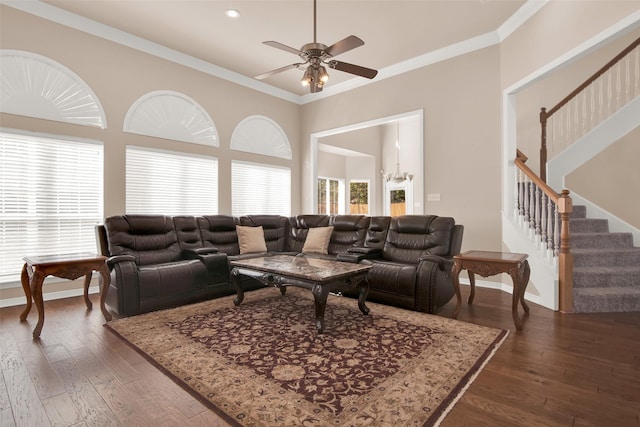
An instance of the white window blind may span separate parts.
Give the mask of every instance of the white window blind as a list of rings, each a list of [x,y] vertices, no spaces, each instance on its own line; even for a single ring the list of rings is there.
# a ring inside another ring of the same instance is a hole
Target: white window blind
[[[0,283],[19,281],[24,256],[30,256],[85,252],[96,253],[96,247],[94,226],[103,220],[103,147],[101,143],[73,141],[47,137],[0,132]]]
[[[291,211],[291,172],[289,168],[238,161],[232,161],[232,214],[237,216],[251,214],[269,214],[289,216]]]
[[[207,215],[218,214],[218,162],[216,158],[130,146],[126,147],[126,212],[133,214],[198,215]]]

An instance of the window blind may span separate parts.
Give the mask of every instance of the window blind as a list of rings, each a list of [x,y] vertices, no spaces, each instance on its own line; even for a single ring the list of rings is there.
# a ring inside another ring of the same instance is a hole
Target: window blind
[[[218,160],[213,157],[202,156],[130,146],[126,147],[126,212],[133,214],[196,215],[212,215],[218,213]]]
[[[0,132],[0,283],[19,281],[24,256],[29,256],[85,252],[96,253],[96,247],[94,226],[103,220],[103,147],[101,143],[85,141],[73,141],[47,137]]]
[[[238,216],[252,214],[269,214],[289,216],[291,211],[291,172],[289,168],[239,161],[232,161],[232,214]]]

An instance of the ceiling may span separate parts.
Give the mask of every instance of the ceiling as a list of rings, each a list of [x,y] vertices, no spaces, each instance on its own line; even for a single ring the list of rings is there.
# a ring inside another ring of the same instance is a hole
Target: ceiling
[[[272,1],[228,0],[42,0],[47,4],[86,18],[251,78],[259,74],[299,61],[296,55],[264,45],[262,41],[273,40],[298,49],[304,44],[313,41],[313,0]],[[339,0],[317,0],[317,42],[330,45],[352,34],[364,39],[365,45],[338,56],[338,60],[380,70],[452,45],[497,31],[527,0]],[[309,91],[300,84],[303,70],[291,69],[262,82],[296,95],[304,95]],[[367,80],[335,70],[328,70],[331,77],[325,88],[353,79]],[[223,11],[230,8],[238,10],[241,17],[234,19],[228,18]]]

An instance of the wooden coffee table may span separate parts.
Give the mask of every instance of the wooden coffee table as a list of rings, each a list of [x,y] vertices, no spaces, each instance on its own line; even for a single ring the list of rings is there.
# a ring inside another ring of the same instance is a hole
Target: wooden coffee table
[[[237,293],[234,303],[237,307],[244,300],[244,294],[240,281],[239,275],[252,277],[265,285],[279,288],[283,296],[286,291],[286,286],[295,286],[310,289],[314,297],[315,307],[315,318],[317,331],[321,334],[324,330],[324,315],[328,296],[331,291],[338,291],[354,285],[358,288],[358,305],[361,312],[366,315],[369,311],[365,304],[369,289],[369,282],[366,275],[371,266],[352,263],[286,255],[271,256],[231,261],[231,281]]]
[[[100,302],[101,310],[106,320],[111,320],[111,314],[106,310],[105,303],[107,292],[110,285],[110,276],[106,261],[107,257],[91,253],[68,254],[24,257],[25,263],[22,270],[21,281],[26,298],[26,307],[19,317],[21,321],[26,320],[32,306],[32,299],[38,311],[38,321],[33,331],[33,338],[39,338],[44,322],[44,306],[42,288],[45,277],[50,276],[73,280],[85,275],[84,286],[84,297],[87,308],[92,310],[92,304],[88,296],[88,290],[91,277],[93,271],[98,271],[102,277]]]
[[[461,297],[459,279],[460,272],[464,269],[468,271],[470,286],[470,295],[468,299],[468,304],[472,304],[475,293],[475,273],[485,277],[501,273],[508,273],[511,277],[513,282],[512,305],[512,315],[517,330],[522,330],[523,325],[517,311],[519,302],[523,307],[525,312],[529,314],[529,308],[524,299],[524,293],[530,277],[530,268],[527,260],[528,254],[501,252],[479,251],[473,250],[454,256],[454,265],[452,269],[452,277],[457,299],[457,303],[452,317],[456,319],[461,307]]]

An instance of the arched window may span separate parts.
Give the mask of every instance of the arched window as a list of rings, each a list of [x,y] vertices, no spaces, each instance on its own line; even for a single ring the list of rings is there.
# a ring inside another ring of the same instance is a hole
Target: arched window
[[[76,124],[106,128],[106,119],[104,111],[96,95],[86,83],[77,75],[63,65],[43,56],[29,52],[14,50],[0,50],[0,73],[2,80],[0,91],[0,111],[6,113]]]
[[[246,118],[237,125],[232,134],[230,148],[234,150],[247,152],[291,160],[292,156],[291,147],[284,131],[276,122],[267,117],[259,115],[254,115]]]
[[[147,93],[134,102],[127,113],[124,122],[123,131],[125,132],[179,141],[219,147],[219,139],[216,127],[208,113],[195,101],[182,93],[163,90]]]

